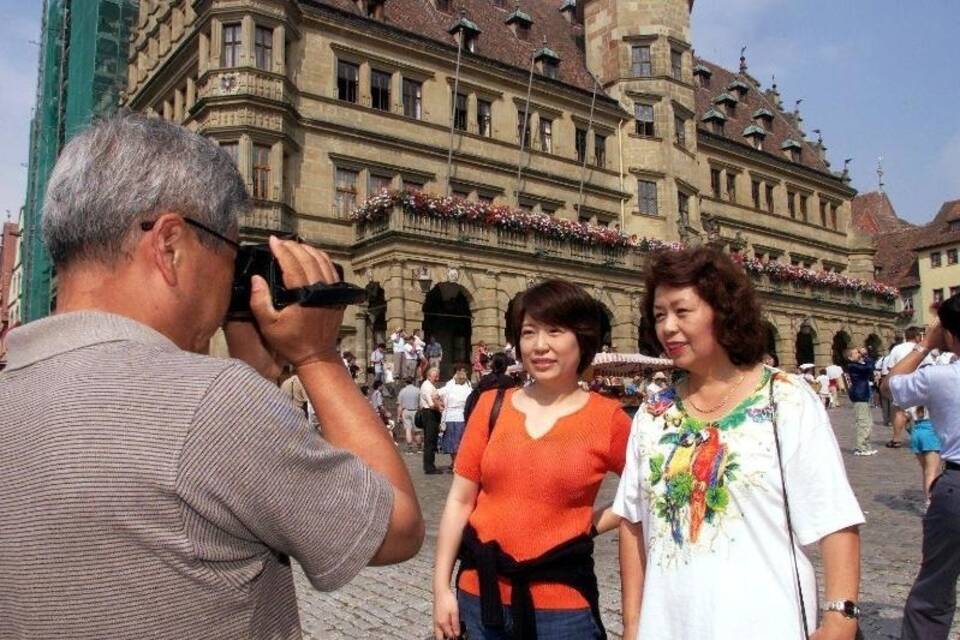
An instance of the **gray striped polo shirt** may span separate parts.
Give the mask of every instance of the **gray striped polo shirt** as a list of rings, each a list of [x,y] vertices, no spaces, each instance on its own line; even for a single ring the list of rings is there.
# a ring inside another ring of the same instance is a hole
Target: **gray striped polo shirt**
[[[161,334],[128,318],[100,312],[79,312],[53,316],[16,329],[9,337],[9,365],[0,375],[0,638],[169,638],[300,638],[295,590],[287,555],[297,559],[316,589],[334,589],[346,583],[366,565],[383,541],[392,509],[392,490],[386,480],[363,465],[357,458],[326,443],[288,398],[244,363],[186,353]]]

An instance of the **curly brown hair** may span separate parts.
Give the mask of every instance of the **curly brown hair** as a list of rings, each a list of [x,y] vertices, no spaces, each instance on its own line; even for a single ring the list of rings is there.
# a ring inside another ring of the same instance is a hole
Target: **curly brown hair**
[[[715,315],[714,331],[717,342],[723,348],[731,362],[736,365],[750,365],[760,362],[766,350],[766,334],[756,293],[746,272],[725,253],[711,247],[699,247],[676,251],[660,251],[651,256],[645,276],[645,295],[642,312],[652,321],[646,324],[651,344],[659,344],[653,320],[655,291],[658,286],[682,287],[693,286],[699,295],[712,309]]]

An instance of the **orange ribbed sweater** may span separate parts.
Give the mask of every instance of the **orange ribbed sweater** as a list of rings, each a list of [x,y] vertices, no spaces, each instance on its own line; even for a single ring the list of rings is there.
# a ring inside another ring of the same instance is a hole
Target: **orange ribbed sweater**
[[[558,420],[548,433],[537,439],[530,438],[525,427],[525,416],[512,405],[512,390],[506,394],[495,430],[488,444],[488,422],[496,391],[483,394],[470,418],[456,460],[455,473],[480,484],[476,506],[469,519],[482,542],[497,540],[503,551],[520,561],[535,558],[551,548],[591,530],[593,505],[606,472],[621,473],[624,465],[626,445],[630,429],[630,420],[618,402],[593,393],[582,409]],[[563,585],[539,584],[531,588],[534,606],[541,609],[577,609],[589,606],[576,590]],[[469,570],[462,573],[458,587],[473,595],[479,595],[477,571]],[[501,602],[509,605],[511,592],[509,581],[500,579]]]

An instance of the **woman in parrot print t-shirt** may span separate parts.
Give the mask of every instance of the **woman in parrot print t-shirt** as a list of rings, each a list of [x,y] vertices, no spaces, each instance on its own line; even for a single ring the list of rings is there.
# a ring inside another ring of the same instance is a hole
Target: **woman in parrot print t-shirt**
[[[851,614],[859,589],[859,526],[864,519],[847,480],[840,453],[823,404],[801,379],[761,364],[766,342],[758,304],[746,274],[725,254],[704,248],[654,255],[649,268],[644,313],[653,318],[654,335],[683,374],[677,383],[642,406],[634,421],[614,511],[621,516],[621,553],[631,548],[644,559],[641,570],[622,574],[624,598],[641,599],[639,619],[625,621],[624,638],[650,640],[720,640],[749,638],[804,639],[803,613],[812,640],[853,640],[858,622]],[[847,607],[848,612],[825,611],[818,622],[817,589],[814,571],[801,546],[820,544],[825,578],[825,608]],[[786,485],[792,528],[788,528],[782,484]]]

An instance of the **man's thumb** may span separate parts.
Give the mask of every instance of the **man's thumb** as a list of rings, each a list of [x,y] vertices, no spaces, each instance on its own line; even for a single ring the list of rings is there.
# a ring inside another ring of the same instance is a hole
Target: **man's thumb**
[[[268,323],[273,322],[278,314],[272,303],[269,287],[265,279],[258,275],[253,275],[251,283],[251,295],[249,305],[252,313],[257,322],[261,327]]]

